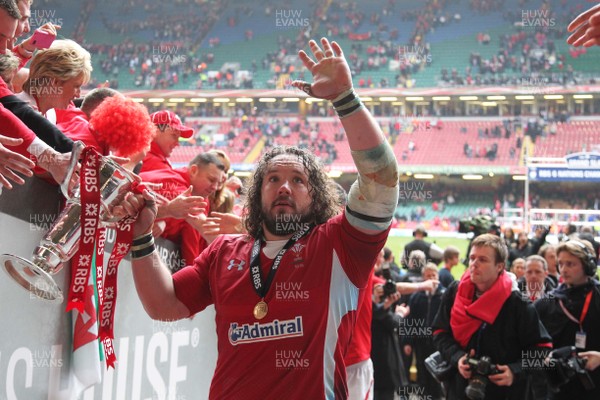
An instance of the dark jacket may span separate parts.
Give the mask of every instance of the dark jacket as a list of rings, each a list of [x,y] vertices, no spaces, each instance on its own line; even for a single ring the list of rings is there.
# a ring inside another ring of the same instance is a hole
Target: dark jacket
[[[545,297],[553,290],[556,288],[556,284],[555,284],[554,280],[547,276],[544,281],[544,291]],[[524,276],[517,281],[518,283],[518,287],[521,292],[521,293],[526,294],[526,280]]]
[[[57,127],[38,112],[33,109],[30,105],[13,95],[11,95],[0,98],[0,103],[14,114],[43,141],[58,152],[63,153],[67,153],[71,151],[73,146],[73,141],[62,133]]]
[[[552,337],[554,348],[575,345],[575,336],[579,329],[579,325],[567,318],[558,301],[561,300],[566,308],[576,319],[580,318],[587,293],[593,291],[591,303],[582,325],[584,331],[586,335],[586,349],[581,351],[587,351],[591,350],[600,351],[600,283],[591,279],[586,285],[570,288],[563,284],[550,293],[549,298],[536,301],[535,306],[543,323]],[[600,399],[600,368],[589,373],[596,386],[595,391],[585,391],[579,380],[576,377],[560,388],[560,392],[555,395],[554,399],[585,400]]]
[[[410,344],[415,355],[417,370],[417,382],[420,387],[425,388],[425,393],[433,398],[440,398],[442,394],[442,390],[441,386],[426,369],[424,360],[436,351],[433,344],[432,327],[433,321],[441,304],[441,300],[446,288],[440,285],[432,295],[426,292],[420,292],[413,294],[409,303],[410,309],[410,313],[400,326],[399,335],[405,339],[404,343]]]
[[[435,317],[440,307],[442,297],[446,290],[443,286],[439,285],[435,293],[431,295],[423,291],[417,292],[412,295],[409,303],[410,313],[405,319],[402,324],[408,328],[403,332],[400,328],[400,335],[407,339],[406,343],[413,345],[420,342],[427,342],[432,340],[431,335],[425,336],[418,334],[410,334],[410,328],[415,327],[431,327]]]
[[[398,328],[402,319],[399,315],[395,314],[393,310],[396,305],[392,305],[388,310],[384,309],[383,304],[377,304],[373,303],[373,313],[371,329],[372,334],[371,355],[374,371],[374,388],[378,390],[395,389],[408,384],[407,378],[405,374],[401,356],[398,335]]]
[[[522,400],[530,398],[529,373],[522,369],[523,352],[537,355],[543,360],[544,356],[547,351],[545,347],[539,347],[550,343],[551,338],[540,321],[532,303],[521,296],[520,292],[513,291],[503,305],[493,324],[489,325],[484,323],[478,331],[471,337],[466,348],[462,349],[453,336],[450,321],[451,310],[455,299],[459,282],[455,282],[448,288],[442,299],[442,303],[433,323],[434,345],[442,354],[445,360],[456,366],[460,358],[472,349],[476,352],[475,357],[489,356],[494,364],[508,365],[514,376],[513,384],[509,387],[498,386],[490,382],[486,387],[485,400],[503,399]],[[466,399],[465,390],[468,383],[456,370],[456,374],[448,380],[448,400],[457,399]]]
[[[526,259],[529,255],[538,254],[539,250],[546,240],[546,237],[550,230],[545,230],[540,237],[536,237],[529,239],[527,243],[524,247],[520,248],[518,241],[514,241],[514,247],[509,247],[509,264],[511,264],[515,259],[520,258]]]
[[[423,251],[426,257],[427,262],[432,262],[436,264],[436,265],[440,263],[442,259],[441,257],[433,257],[431,251],[432,243],[420,239],[416,239],[406,244],[404,248],[403,255],[401,261],[403,267],[408,269],[408,263],[409,257],[412,251],[419,250]]]
[[[455,280],[450,270],[449,270],[443,266],[439,271],[438,276],[439,274],[439,280],[442,285],[446,288],[448,288]]]

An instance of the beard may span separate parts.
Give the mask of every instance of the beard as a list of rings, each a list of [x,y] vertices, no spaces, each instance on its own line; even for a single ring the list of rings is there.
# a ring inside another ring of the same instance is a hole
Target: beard
[[[309,209],[302,212],[296,212],[292,213],[280,212],[276,213],[268,211],[264,206],[261,212],[264,229],[265,229],[272,234],[278,236],[287,236],[303,229],[311,223],[313,222],[313,217]]]

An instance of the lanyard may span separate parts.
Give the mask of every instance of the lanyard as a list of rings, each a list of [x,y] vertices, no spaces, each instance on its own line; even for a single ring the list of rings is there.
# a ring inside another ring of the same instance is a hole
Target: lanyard
[[[476,357],[481,357],[480,348],[481,350],[481,341],[482,335],[487,327],[487,323],[485,322],[483,322],[479,329],[477,333],[478,334],[477,338],[476,347]]]
[[[581,313],[579,321],[567,310],[562,301],[563,300],[559,300],[559,303],[563,311],[568,318],[574,322],[579,324],[581,332],[582,330],[583,332],[582,324],[588,311],[592,296],[593,292],[593,290],[591,290],[586,296],[585,302]]]
[[[253,244],[251,257],[250,270],[250,276],[254,289],[260,298],[264,298],[268,292],[277,270],[286,251],[291,247],[311,230],[313,226],[308,224],[304,229],[295,233],[277,254],[271,267],[265,282],[263,282],[260,263],[260,252],[262,245],[262,239],[256,239]]]

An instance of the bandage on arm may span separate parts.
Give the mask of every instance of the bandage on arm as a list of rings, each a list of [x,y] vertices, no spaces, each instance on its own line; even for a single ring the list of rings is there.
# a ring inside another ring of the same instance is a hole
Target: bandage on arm
[[[375,234],[388,228],[391,223],[398,199],[398,166],[392,150],[386,140],[375,147],[367,150],[356,150],[351,152],[359,173],[357,181],[355,181],[350,190],[346,210],[346,217],[351,225],[363,232]]]

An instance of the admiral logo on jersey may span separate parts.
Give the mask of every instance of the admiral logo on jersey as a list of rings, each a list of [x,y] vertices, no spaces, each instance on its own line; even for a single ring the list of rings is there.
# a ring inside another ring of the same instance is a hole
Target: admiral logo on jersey
[[[258,323],[238,325],[236,322],[230,324],[229,333],[229,342],[233,345],[256,342],[284,339],[294,337],[303,336],[302,316],[298,316],[293,319],[280,321],[278,319],[268,323]]]

